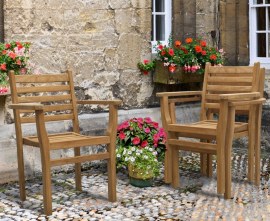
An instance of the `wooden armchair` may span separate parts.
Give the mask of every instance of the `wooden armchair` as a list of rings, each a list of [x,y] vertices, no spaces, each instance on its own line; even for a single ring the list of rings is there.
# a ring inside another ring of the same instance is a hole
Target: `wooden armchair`
[[[191,151],[201,153],[201,170],[203,174],[211,176],[212,170],[212,163],[211,156],[216,154],[217,162],[217,192],[227,198],[231,198],[231,151],[233,138],[238,138],[244,136],[248,136],[249,141],[248,150],[248,180],[253,181],[258,185],[260,181],[260,135],[262,104],[265,100],[262,96],[264,86],[265,70],[260,68],[260,64],[257,63],[252,66],[247,67],[243,66],[232,67],[232,66],[217,67],[207,64],[205,70],[204,82],[202,91],[176,92],[169,92],[157,93],[157,96],[161,98],[161,112],[163,127],[168,132],[167,150],[165,158],[165,183],[172,183],[174,188],[179,186],[179,150]],[[177,103],[198,101],[201,100],[201,106],[200,121],[189,124],[181,124],[176,122],[175,107]],[[235,122],[235,114],[248,115],[248,122]],[[188,138],[198,138],[198,143],[193,139],[185,139]]]
[[[81,180],[81,163],[86,161],[99,160],[107,160],[108,164],[108,197],[110,201],[116,201],[116,178],[115,151],[117,118],[117,109],[121,102],[120,100],[104,101],[97,101],[91,100],[77,101],[75,95],[72,73],[68,71],[62,74],[34,75],[15,75],[12,70],[9,75],[12,103],[9,107],[13,109],[14,113],[17,145],[18,170],[19,174],[20,196],[21,200],[26,200],[23,149],[23,145],[28,145],[40,148],[42,167],[44,211],[49,216],[52,212],[52,201],[51,178],[50,169],[54,166],[58,166],[66,164],[75,164],[75,169],[76,189],[80,191],[82,189]],[[90,104],[109,105],[109,120],[106,135],[102,136],[85,136],[80,134],[77,108],[77,104]],[[64,133],[53,134],[49,134],[46,129],[46,122],[55,121],[62,121],[65,120],[71,120],[73,124],[73,131]],[[88,155],[80,155],[80,147],[83,146],[100,145],[98,144],[107,144],[107,152]],[[50,154],[51,150],[67,149],[68,148],[74,148],[74,157],[69,157],[57,159],[51,159]],[[36,123],[37,135],[33,136],[24,137],[22,131],[22,123]]]

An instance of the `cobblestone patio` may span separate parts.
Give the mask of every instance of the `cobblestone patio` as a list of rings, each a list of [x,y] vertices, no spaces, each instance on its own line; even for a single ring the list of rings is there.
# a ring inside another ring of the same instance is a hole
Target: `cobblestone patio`
[[[182,159],[181,168],[181,180],[182,188],[176,190],[163,183],[161,176],[157,179],[153,187],[143,188],[139,188],[129,185],[128,177],[125,171],[118,171],[118,180],[117,191],[118,201],[114,203],[107,202],[107,183],[106,168],[104,164],[98,164],[83,172],[83,192],[76,192],[74,188],[74,174],[64,172],[53,175],[53,214],[47,217],[42,214],[42,192],[41,176],[27,182],[27,201],[21,202],[19,198],[19,188],[17,182],[0,185],[0,221],[15,220],[67,220],[112,220],[117,221],[122,220],[126,221],[139,220],[143,221],[160,220],[165,220],[169,221],[174,220],[196,220],[204,221],[208,220],[249,221],[261,220],[270,221],[270,206],[269,153],[262,154],[262,175],[260,187],[253,186],[246,181],[245,173],[247,156],[245,150],[236,150],[233,156],[233,182],[232,186],[234,194],[233,200],[224,200],[223,197],[216,194],[216,181],[215,176],[212,178],[201,177],[199,171],[199,163],[197,155],[186,156]]]

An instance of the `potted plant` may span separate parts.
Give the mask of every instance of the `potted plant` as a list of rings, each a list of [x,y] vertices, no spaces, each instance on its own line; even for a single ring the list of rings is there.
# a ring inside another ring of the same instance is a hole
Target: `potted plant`
[[[182,83],[197,82],[201,82],[203,78],[204,69],[206,62],[210,62],[213,65],[222,65],[224,61],[224,53],[222,49],[217,50],[219,49],[209,46],[203,39],[186,38],[184,42],[177,40],[173,43],[171,40],[168,46],[158,43],[155,47],[157,53],[155,59],[156,65],[154,77],[154,82],[168,84]]]
[[[118,167],[123,167],[128,168],[130,180],[130,183],[135,186],[143,187],[152,185],[153,178],[158,176],[160,173],[160,169],[165,155],[166,145],[165,147],[166,138],[166,134],[163,128],[160,128],[157,122],[153,121],[148,117],[144,118],[133,118],[123,122],[118,126],[117,131],[117,151],[116,149],[117,163]]]
[[[156,63],[155,60],[151,61],[150,61],[146,59],[142,62],[139,62],[137,65],[141,72],[145,75],[147,75],[149,72],[154,70],[155,68]]]
[[[0,53],[1,51],[0,60],[0,84],[1,86],[0,93],[4,93],[8,92],[7,86],[8,84],[8,73],[10,70],[14,70],[15,74],[26,74],[28,71],[26,67],[27,66],[27,62],[29,58],[29,51],[30,43],[17,42],[13,41],[9,43],[0,43]]]

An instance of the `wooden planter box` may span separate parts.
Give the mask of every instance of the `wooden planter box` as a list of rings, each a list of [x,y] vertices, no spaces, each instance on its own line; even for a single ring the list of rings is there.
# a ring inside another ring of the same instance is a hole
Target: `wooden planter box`
[[[156,83],[167,84],[171,84],[190,83],[203,82],[204,75],[203,74],[193,73],[188,73],[184,72],[182,67],[177,66],[175,71],[174,73],[170,73],[168,69],[168,67],[163,65],[163,62],[157,61],[155,70],[153,76],[153,81]]]

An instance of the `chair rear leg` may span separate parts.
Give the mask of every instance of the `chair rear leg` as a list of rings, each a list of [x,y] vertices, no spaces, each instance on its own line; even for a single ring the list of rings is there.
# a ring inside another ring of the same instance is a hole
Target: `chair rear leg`
[[[19,181],[20,195],[20,199],[23,201],[27,200],[26,199],[25,182],[24,164],[23,151],[23,144],[19,141],[17,141],[17,152],[18,168]]]
[[[81,179],[82,181],[81,174],[81,163],[75,163],[75,180],[76,190],[78,191],[82,191],[82,183]],[[74,148],[74,155],[76,156],[80,156],[80,147],[76,147],[78,148]]]
[[[180,185],[179,167],[179,151],[176,146],[172,146],[172,145],[170,146],[171,150],[171,159],[172,175],[172,185],[174,188],[178,188]]]
[[[115,141],[113,144],[109,144],[110,158],[107,162],[108,176],[108,197],[110,202],[114,202],[117,200],[116,193],[116,167],[115,150]]]
[[[171,152],[172,152],[170,147],[168,146],[167,145],[167,149],[165,153],[164,166],[164,182],[168,184],[172,182],[172,173],[171,160],[172,162],[171,157]]]
[[[207,154],[207,172],[206,170],[207,174],[207,177],[212,177],[213,173],[213,169],[212,162],[213,159],[212,154]]]
[[[260,184],[260,172],[261,148],[260,144],[261,142],[261,120],[262,108],[261,106],[256,109],[256,117],[257,115],[255,130],[256,131],[255,138],[255,148],[254,146],[255,152],[254,150],[255,158],[255,185],[259,186]]]

